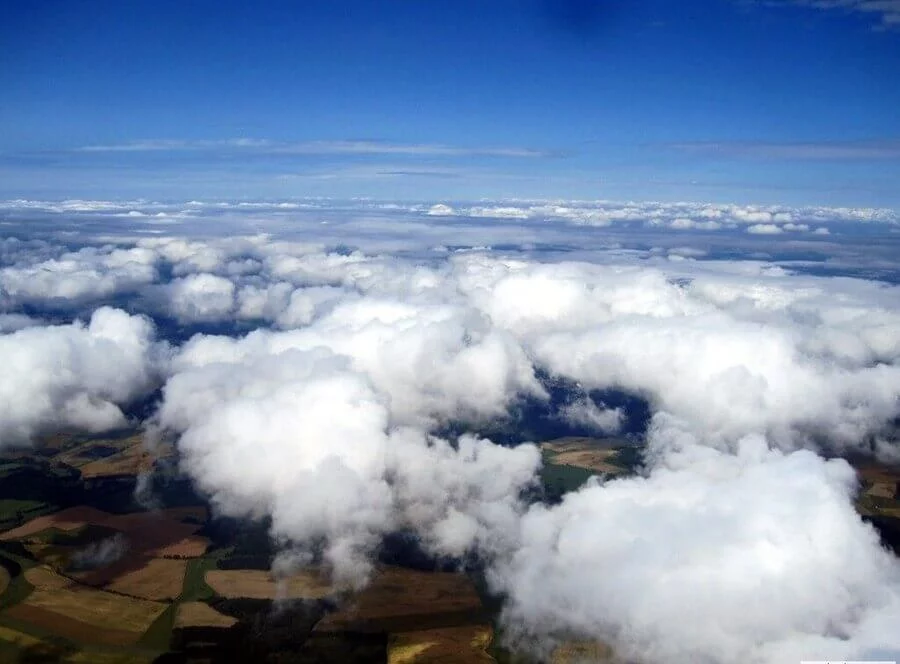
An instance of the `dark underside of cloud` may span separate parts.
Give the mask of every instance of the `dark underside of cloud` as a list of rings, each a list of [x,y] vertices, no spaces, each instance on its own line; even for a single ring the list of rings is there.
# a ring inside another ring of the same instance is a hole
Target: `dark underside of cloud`
[[[38,435],[63,428],[102,432],[140,421],[152,436],[176,440],[182,465],[221,515],[266,520],[286,562],[326,562],[338,584],[363,585],[385,540],[406,533],[430,557],[480,560],[492,590],[504,597],[503,622],[510,639],[538,645],[569,637],[606,640],[626,658],[644,662],[777,662],[900,654],[900,565],[852,507],[858,484],[846,455],[900,460],[900,294],[894,213],[881,210],[548,201],[386,206],[364,203],[186,204],[15,201],[2,208],[6,231],[0,251],[0,445],[26,445]],[[589,483],[552,504],[531,501],[542,456],[533,441],[562,435],[616,436],[642,446],[644,467],[638,476]],[[116,556],[119,543],[111,542],[85,560]]]

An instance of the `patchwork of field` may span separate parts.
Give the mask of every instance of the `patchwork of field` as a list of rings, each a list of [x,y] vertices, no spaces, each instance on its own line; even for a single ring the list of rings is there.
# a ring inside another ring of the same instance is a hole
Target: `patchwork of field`
[[[552,464],[581,468],[596,473],[615,475],[625,473],[626,469],[616,463],[616,459],[619,454],[619,448],[624,442],[618,439],[602,439],[569,437],[545,442],[540,446]]]
[[[856,468],[859,476],[864,485],[865,494],[888,499],[900,499],[900,467],[892,467],[867,463],[857,465]]]
[[[287,578],[276,580],[268,570],[209,570],[205,576],[206,583],[219,595],[228,598],[243,598],[273,600],[278,599],[322,599],[333,594],[332,586],[328,578],[313,570],[301,571]]]
[[[855,465],[861,484],[861,493],[856,506],[862,514],[874,516],[895,520],[900,520],[900,466],[889,466],[867,462],[862,462]]]
[[[71,434],[49,437],[39,442],[38,446],[47,453],[60,450],[54,457],[54,461],[79,469],[84,480],[121,475],[134,475],[151,470],[156,460],[174,455],[174,448],[170,445],[161,445],[150,451],[144,443],[142,433],[133,433],[117,437],[105,437],[87,441],[81,436]]]
[[[77,649],[71,646],[63,646],[52,643],[28,633],[0,625],[0,657],[9,656],[1,661],[18,662],[41,662],[65,664],[150,664],[152,656],[126,652],[118,648],[111,650],[104,650],[93,648]]]
[[[87,506],[77,506],[31,520],[23,525],[0,534],[0,540],[15,540],[42,543],[40,535],[51,531],[76,532],[90,526],[105,528],[123,534],[127,539],[131,555],[140,554],[146,557],[172,557],[189,558],[203,556],[209,544],[209,540],[194,534],[202,526],[198,523],[188,523],[182,520],[198,513],[197,509],[186,510],[182,508],[126,514],[112,514]]]
[[[22,601],[6,609],[2,616],[26,622],[63,637],[76,639],[83,643],[114,645],[134,644],[165,609],[166,605],[86,587],[43,566],[36,566],[25,571],[24,576],[33,589]]]

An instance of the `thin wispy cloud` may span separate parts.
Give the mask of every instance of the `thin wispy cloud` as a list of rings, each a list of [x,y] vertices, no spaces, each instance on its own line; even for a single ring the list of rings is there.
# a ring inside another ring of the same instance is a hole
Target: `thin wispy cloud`
[[[79,146],[76,151],[89,153],[140,152],[218,151],[222,150],[289,155],[395,155],[445,157],[486,157],[531,158],[558,156],[556,152],[520,147],[468,147],[437,144],[395,143],[383,141],[363,140],[311,141],[293,142],[248,138],[234,138],[217,140],[144,139],[117,144]]]
[[[879,20],[878,27],[882,29],[900,29],[900,0],[765,0],[764,4],[771,6],[778,6],[797,5],[824,10],[842,10],[846,12],[870,14]]]
[[[700,154],[771,159],[824,160],[847,160],[896,159],[900,158],[900,139],[884,139],[882,140],[857,141],[789,142],[741,141],[703,141],[674,143],[666,146],[680,151]]]

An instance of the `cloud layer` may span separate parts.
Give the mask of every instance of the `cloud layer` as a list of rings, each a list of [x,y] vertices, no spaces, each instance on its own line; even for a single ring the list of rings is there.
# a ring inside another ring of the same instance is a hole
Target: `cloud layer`
[[[7,240],[0,277],[5,308],[0,355],[12,368],[4,382],[3,442],[20,442],[38,432],[66,425],[96,430],[122,424],[121,406],[163,381],[162,400],[150,426],[178,441],[183,467],[223,514],[272,518],[272,535],[296,562],[321,558],[342,585],[363,584],[384,534],[412,530],[436,556],[476,556],[486,567],[492,588],[506,598],[503,620],[517,643],[546,648],[559,638],[602,638],[636,661],[715,662],[871,657],[900,652],[893,626],[900,616],[900,568],[852,508],[857,482],[848,463],[829,457],[861,453],[896,461],[900,407],[900,287],[868,279],[805,274],[754,256],[710,258],[709,232],[729,232],[751,244],[770,241],[750,229],[775,227],[779,236],[810,234],[800,247],[820,247],[811,231],[818,222],[842,234],[847,224],[874,226],[887,238],[894,221],[877,212],[704,205],[517,202],[485,205],[353,206],[353,226],[328,207],[309,202],[315,222],[298,223],[299,203],[160,206],[65,203],[49,215],[86,215],[98,224],[97,237],[69,247],[56,238]],[[529,502],[541,456],[534,445],[500,446],[476,433],[514,420],[525,404],[544,404],[548,416],[591,432],[615,433],[625,413],[590,396],[599,392],[635,395],[650,404],[646,468],[640,477],[590,483],[555,506]],[[655,242],[674,236],[666,246],[623,247],[606,234],[615,223],[631,224]],[[178,343],[171,351],[144,316],[98,305],[110,302],[153,317]],[[40,317],[73,315],[96,308],[89,323],[47,325]],[[125,228],[116,236],[110,217],[135,211]],[[553,382],[573,386],[562,403],[549,394]],[[220,236],[252,223],[267,234]],[[564,237],[584,240],[582,247],[557,250]],[[840,244],[828,244],[834,260],[847,260]],[[353,235],[357,248],[334,241]],[[451,232],[469,244],[447,243]]]

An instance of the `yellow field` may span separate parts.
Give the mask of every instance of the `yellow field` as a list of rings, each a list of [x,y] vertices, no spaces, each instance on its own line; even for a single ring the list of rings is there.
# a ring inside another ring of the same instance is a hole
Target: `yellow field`
[[[607,441],[586,438],[582,439],[563,439],[541,443],[541,448],[551,454],[551,461],[555,464],[582,468],[593,472],[613,475],[625,472],[621,468],[609,463],[609,459],[616,455],[617,450],[610,448],[610,441]]]
[[[104,458],[91,461],[81,466],[82,478],[87,479],[93,479],[101,477],[119,475],[135,475],[152,469],[154,458],[144,447],[139,438],[136,443],[116,454]]]
[[[43,643],[40,639],[25,633],[0,625],[0,641],[4,641],[9,643],[13,643],[23,648],[34,646]]]
[[[493,637],[493,629],[488,625],[464,625],[466,626],[433,629],[400,633],[389,635],[387,664],[432,664],[452,662],[456,664],[488,664],[496,661],[486,651]]]
[[[202,602],[186,602],[179,605],[175,623],[175,628],[197,627],[230,627],[238,622],[236,618],[222,614],[212,608],[208,605]]]
[[[45,566],[35,566],[25,571],[24,575],[27,581],[37,589],[51,591],[55,590],[68,589],[79,585]]]
[[[133,475],[151,470],[154,460],[174,454],[174,447],[170,445],[162,445],[152,450],[145,447],[142,434],[136,434],[122,439],[95,439],[69,449],[57,455],[53,460],[81,469],[83,479],[90,479],[118,475]],[[85,449],[99,445],[119,450],[103,458],[91,459],[81,455]],[[62,442],[56,442],[56,447],[62,446]],[[55,446],[52,442],[49,446]]]
[[[209,570],[205,577],[207,583],[215,592],[224,597],[231,598],[274,599],[278,598],[291,599],[320,599],[332,595],[332,588],[329,580],[315,571],[302,571],[287,579],[276,581],[268,571],[258,570]]]
[[[57,656],[50,646],[40,639],[28,634],[2,626],[0,626],[0,640],[14,644],[22,649],[31,649],[30,654],[35,662],[41,661],[56,662],[63,664],[149,664],[153,657],[113,652],[106,652],[95,650],[82,650]],[[41,646],[47,647],[48,652],[46,660],[41,658]]]
[[[104,586],[105,589],[149,600],[172,600],[181,594],[187,564],[187,560],[173,559],[150,559],[142,568],[129,571],[117,577],[110,583]]]
[[[133,598],[124,597],[102,591],[90,589],[66,589],[36,589],[24,600],[26,605],[54,612],[97,627],[118,629],[126,631],[144,632],[166,607],[162,604]]]
[[[127,644],[135,642],[165,608],[165,604],[127,597],[94,589],[80,584],[44,566],[36,566],[25,571],[25,579],[36,588],[23,602],[7,609],[6,614],[34,624],[65,637],[89,643],[114,644]]]
[[[482,604],[470,579],[462,574],[435,572],[423,572],[399,567],[384,567],[376,573],[370,584],[349,601],[341,610],[327,615],[316,625],[315,630],[325,632],[339,631],[400,632],[429,628],[451,627],[482,622]]]
[[[83,527],[89,523],[97,523],[102,524],[110,515],[97,509],[85,506],[79,506],[60,511],[54,514],[38,517],[27,522],[23,525],[0,534],[0,539],[4,540],[25,539],[49,528],[54,528],[65,531],[72,531]]]

